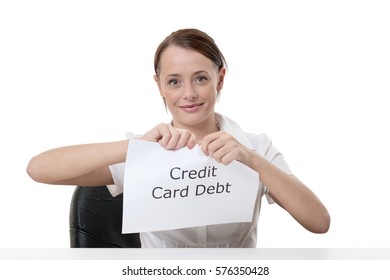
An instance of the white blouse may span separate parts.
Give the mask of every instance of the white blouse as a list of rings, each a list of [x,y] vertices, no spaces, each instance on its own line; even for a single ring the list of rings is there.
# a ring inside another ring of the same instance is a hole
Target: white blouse
[[[140,233],[141,244],[143,248],[188,248],[192,247],[196,248],[215,247],[255,248],[257,243],[257,227],[261,204],[261,199],[264,193],[269,203],[273,203],[272,199],[268,196],[268,189],[260,182],[253,215],[252,222],[246,223],[236,223],[213,225],[179,229],[162,231]],[[238,141],[250,149],[255,150],[259,154],[279,168],[290,174],[289,168],[282,155],[272,144],[271,140],[264,133],[259,135],[243,132],[239,126],[233,121],[222,115],[216,113],[216,118],[220,126],[220,129],[225,131],[234,137]],[[107,186],[111,194],[115,196],[123,192],[123,188],[125,168],[125,163],[118,163],[120,164],[111,165],[110,168],[113,178],[115,184]],[[133,134],[127,134],[128,139],[134,137]],[[239,205],[235,205],[231,207],[239,207]]]

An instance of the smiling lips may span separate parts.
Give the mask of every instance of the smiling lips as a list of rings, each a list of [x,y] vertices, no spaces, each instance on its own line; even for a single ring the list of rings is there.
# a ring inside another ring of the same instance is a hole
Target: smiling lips
[[[202,103],[195,103],[197,104],[193,104],[178,106],[181,108],[185,111],[188,112],[193,113],[191,112],[195,112],[204,104]]]

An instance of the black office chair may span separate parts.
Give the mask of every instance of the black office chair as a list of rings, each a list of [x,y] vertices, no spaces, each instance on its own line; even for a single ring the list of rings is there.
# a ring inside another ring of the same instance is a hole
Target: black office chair
[[[70,210],[70,248],[141,248],[139,234],[121,234],[122,226],[123,194],[116,197],[112,197],[106,186],[88,187],[77,186],[73,195]]]

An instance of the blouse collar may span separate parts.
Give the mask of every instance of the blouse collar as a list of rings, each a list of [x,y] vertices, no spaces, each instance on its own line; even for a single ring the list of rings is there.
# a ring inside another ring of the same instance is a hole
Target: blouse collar
[[[252,144],[246,134],[237,123],[226,117],[218,113],[215,113],[215,117],[217,121],[219,124],[221,130],[225,131],[231,135],[239,142],[248,148],[252,150],[256,150]]]

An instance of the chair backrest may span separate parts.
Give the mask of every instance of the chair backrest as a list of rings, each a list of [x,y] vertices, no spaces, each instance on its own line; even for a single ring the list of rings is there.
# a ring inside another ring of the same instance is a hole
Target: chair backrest
[[[141,248],[139,234],[122,234],[122,223],[123,195],[112,197],[106,186],[88,187],[77,186],[73,195],[70,210],[70,247],[73,248]]]

